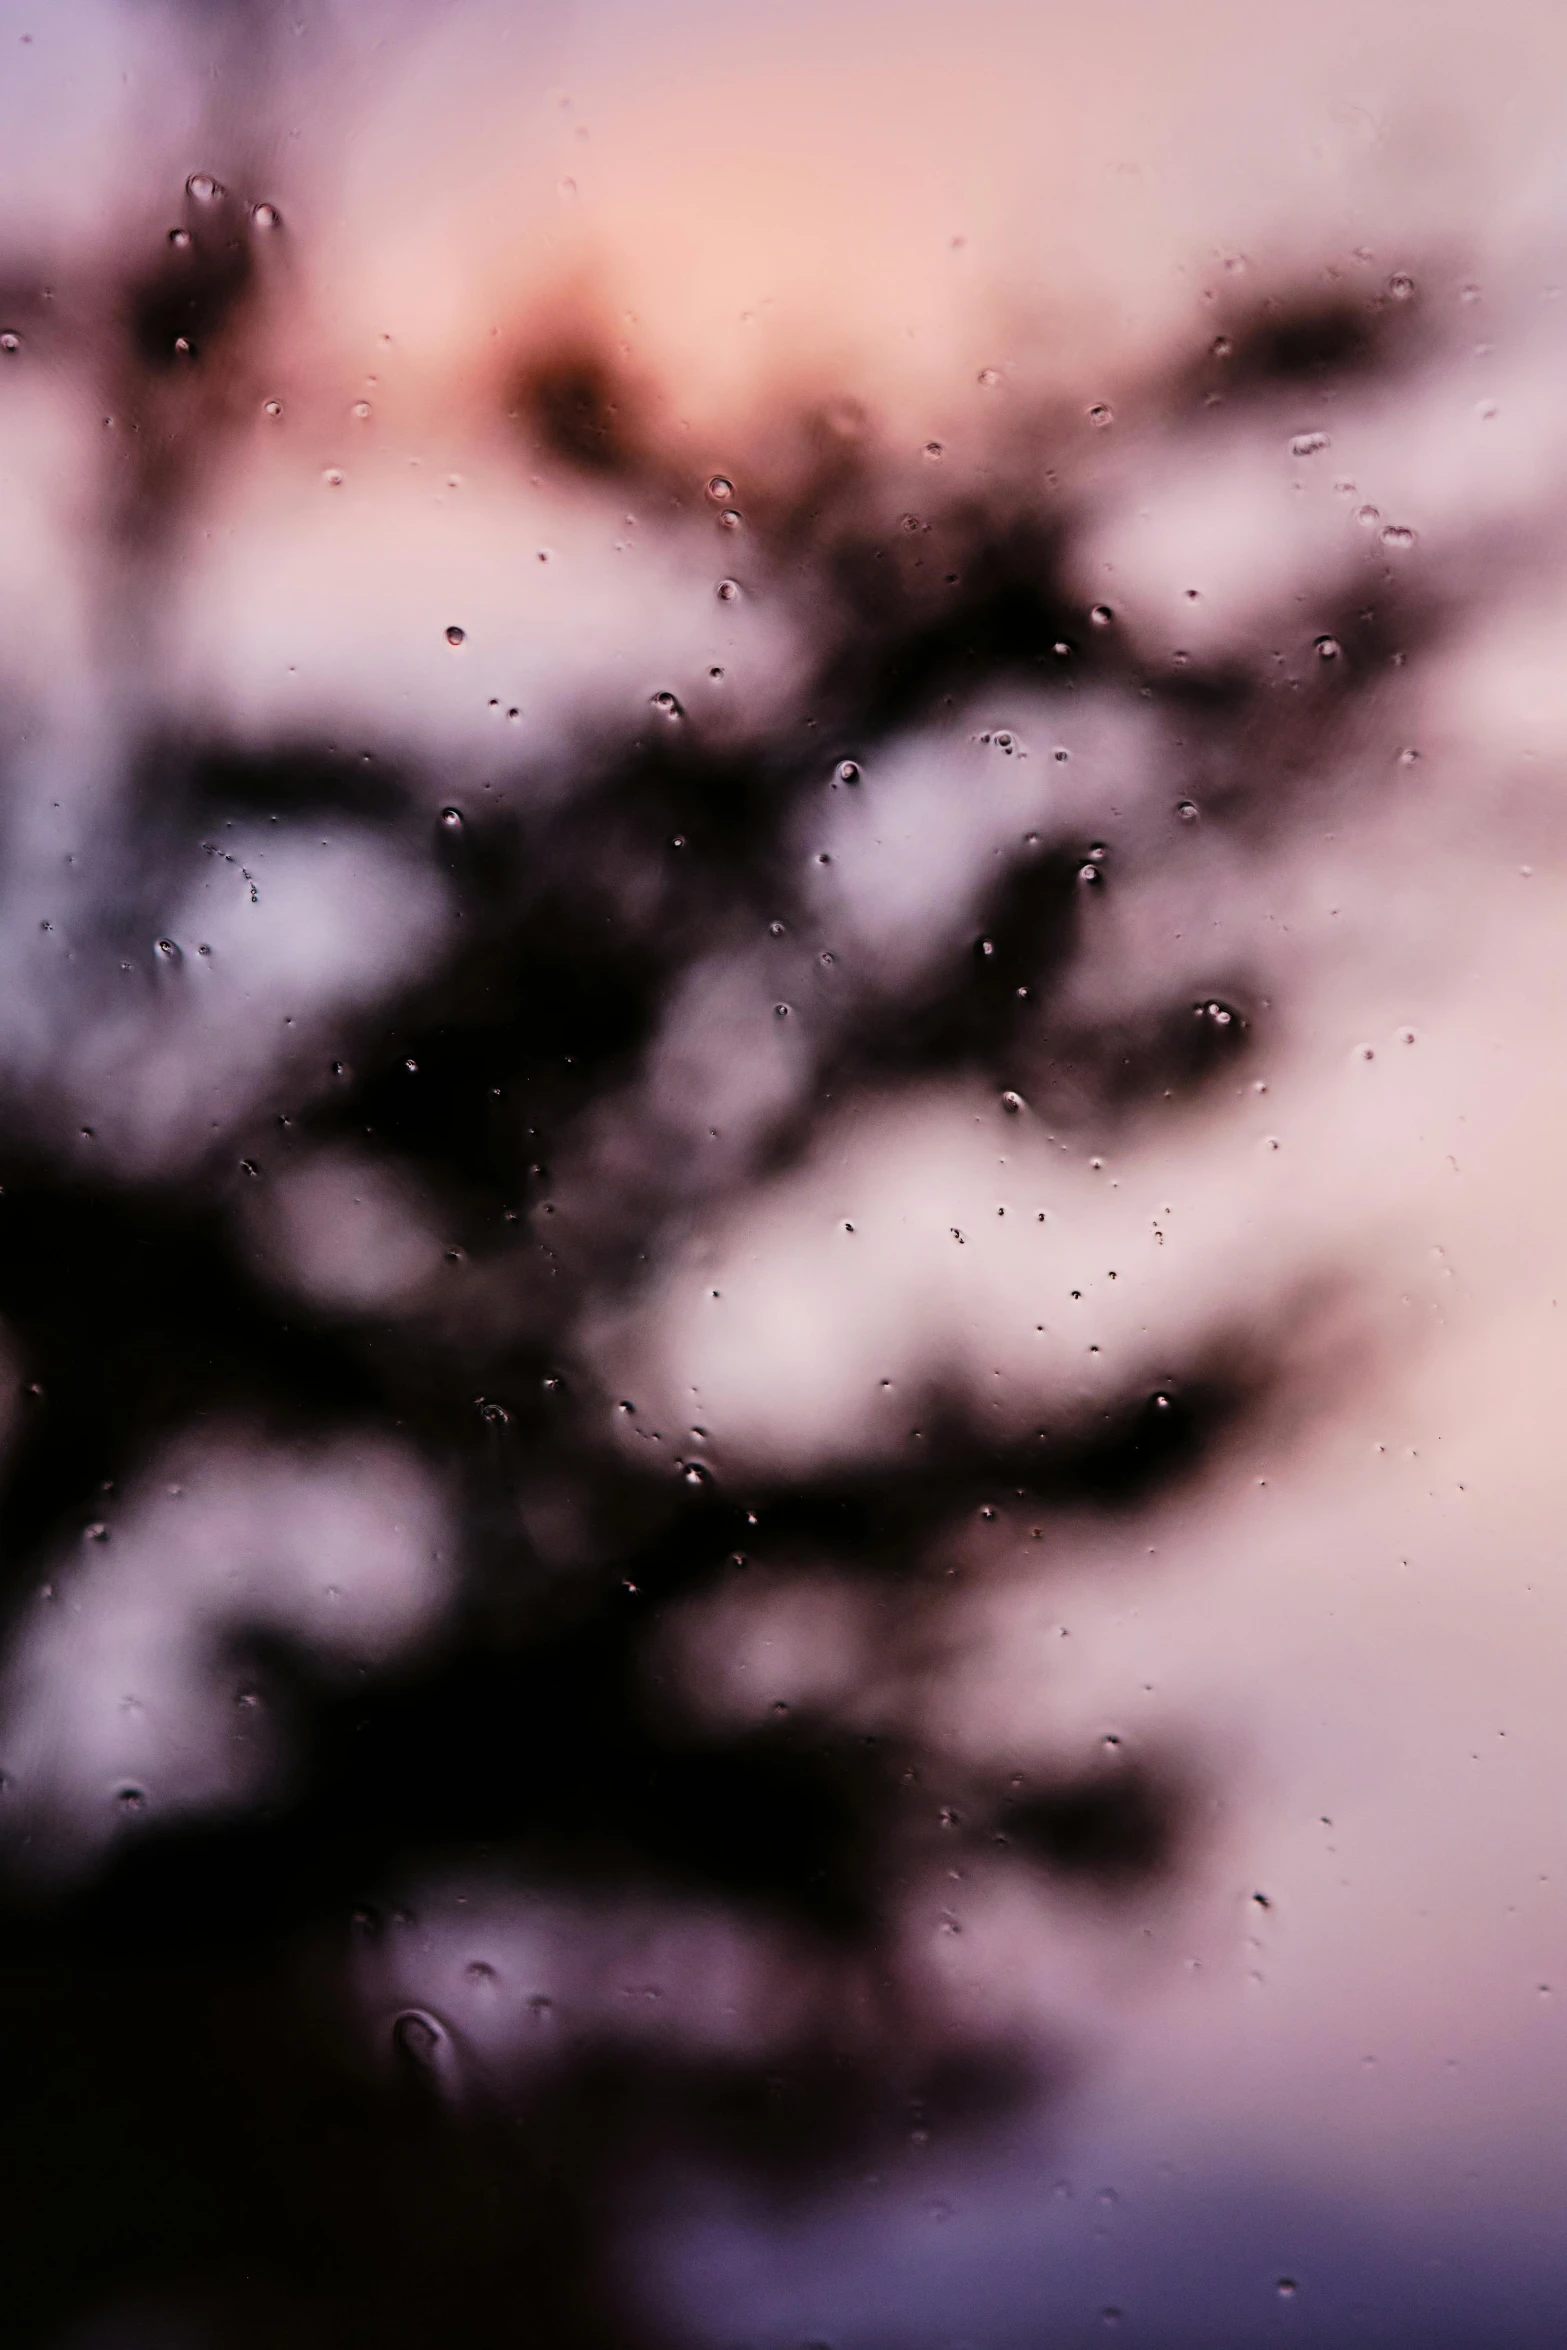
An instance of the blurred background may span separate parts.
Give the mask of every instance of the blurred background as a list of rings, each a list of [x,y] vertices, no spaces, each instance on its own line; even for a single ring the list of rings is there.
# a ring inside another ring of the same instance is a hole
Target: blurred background
[[[7,2338],[30,2350],[400,2350],[547,2342],[556,2350],[965,2350],[1559,2343],[1563,2142],[1562,1076],[1567,1030],[1567,327],[1562,16],[1543,6],[1059,6],[478,0],[0,0],[0,2067],[12,2160],[0,2214]]]

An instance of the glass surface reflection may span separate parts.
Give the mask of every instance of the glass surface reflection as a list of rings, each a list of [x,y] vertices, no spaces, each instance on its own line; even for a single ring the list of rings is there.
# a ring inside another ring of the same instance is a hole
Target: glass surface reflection
[[[0,1940],[12,2177],[1,2217],[9,2340],[59,2350],[516,2343],[1008,2350],[1038,2343],[1554,2345],[1562,2278],[1557,1487],[1563,864],[1561,22],[1547,10],[1102,11],[548,6],[79,6],[56,19],[0,0],[0,758]]]

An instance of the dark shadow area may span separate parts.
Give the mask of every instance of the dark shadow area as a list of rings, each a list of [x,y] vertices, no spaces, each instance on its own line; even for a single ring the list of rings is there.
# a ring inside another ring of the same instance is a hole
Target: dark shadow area
[[[1182,1855],[1182,1790],[1139,1762],[1127,1761],[1031,1797],[1019,1796],[1004,1807],[999,1835],[1041,1861],[1052,1874],[1066,1881],[1112,1891],[1134,1888],[1170,1873]]]
[[[1214,405],[1214,398],[1253,400],[1291,391],[1311,395],[1373,376],[1387,379],[1409,368],[1430,351],[1431,325],[1421,287],[1406,271],[1377,269],[1368,255],[1358,258],[1336,286],[1300,286],[1292,292],[1273,292],[1220,308],[1218,326],[1193,368],[1186,391],[1196,405]]]
[[[506,413],[518,429],[524,449],[533,463],[564,466],[594,477],[636,477],[646,462],[644,420],[639,396],[592,343],[584,340],[529,360],[511,386]]]
[[[385,1391],[363,1359],[337,1336],[294,1324],[256,1291],[234,1258],[221,1207],[180,1197],[115,1196],[54,1182],[12,1164],[0,1188],[0,1314],[15,1346],[13,1424],[0,1497],[0,1536],[12,1585],[32,1581],[47,1550],[112,1514],[111,1502],[163,1441],[185,1426],[254,1419],[301,1435],[377,1409]]]
[[[226,815],[273,818],[284,821],[345,816],[363,822],[393,822],[407,813],[410,794],[407,780],[370,752],[308,741],[250,753],[222,746],[196,747],[187,753],[172,743],[153,746],[145,757],[143,786],[150,823],[175,807],[200,819]]]

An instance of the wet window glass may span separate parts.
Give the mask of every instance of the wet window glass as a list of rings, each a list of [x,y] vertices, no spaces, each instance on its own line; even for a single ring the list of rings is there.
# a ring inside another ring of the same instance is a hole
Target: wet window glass
[[[1559,1453],[1567,1284],[1557,1200],[1567,993],[1562,519],[1565,19],[1547,9],[1053,7],[512,0],[0,0],[0,2066],[10,2160],[0,2214],[5,2339],[23,2350],[1037,2350],[1557,2344],[1564,2266]]]

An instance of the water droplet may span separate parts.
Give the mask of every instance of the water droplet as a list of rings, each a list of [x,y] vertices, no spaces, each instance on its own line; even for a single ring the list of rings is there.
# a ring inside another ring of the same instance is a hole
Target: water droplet
[[[501,1403],[489,1399],[479,1398],[477,1404],[479,1416],[483,1422],[492,1427],[509,1425],[511,1416],[509,1412]]]
[[[677,697],[666,689],[654,693],[651,698],[651,706],[667,718],[678,719],[683,716],[683,709]]]
[[[1106,604],[1098,604],[1091,609],[1089,617],[1092,625],[1102,628],[1111,626],[1114,616],[1112,608]]]
[[[20,338],[14,331],[6,330],[0,333],[0,350],[9,355],[13,355],[20,349]]]
[[[1418,749],[1406,746],[1399,751],[1398,762],[1401,766],[1409,767],[1417,763],[1420,757]]]
[[[1015,737],[1008,731],[1002,730],[994,733],[991,737],[992,744],[1006,755],[1011,755],[1016,747]]]
[[[481,1960],[475,1960],[468,1963],[465,1969],[465,1976],[468,1981],[475,1984],[484,1984],[492,1982],[496,1979],[496,1970],[492,1965]]]
[[[190,234],[185,228],[176,227],[169,231],[167,240],[170,247],[176,250],[188,250],[192,242]]]
[[[1214,1028],[1224,1030],[1235,1024],[1237,1017],[1230,1007],[1215,999],[1194,1003],[1193,1010],[1195,1015]]]
[[[988,367],[978,372],[977,381],[983,388],[994,388],[999,385],[1001,378],[998,370]]]
[[[273,419],[280,418],[283,412],[282,402],[275,398],[270,398],[263,403],[263,411],[266,416]]]
[[[1113,414],[1107,403],[1097,403],[1089,408],[1087,412],[1089,424],[1099,429],[1107,428],[1113,421]]]
[[[785,1002],[775,1003],[773,1008],[775,1018],[781,1020],[787,1019],[791,1013],[791,1006]]]
[[[466,630],[459,625],[452,624],[447,626],[444,633],[447,644],[455,648],[463,645],[466,640]]]
[[[84,1529],[84,1540],[102,1544],[110,1540],[110,1531],[106,1524],[100,1521],[88,1524]]]
[[[1416,291],[1415,280],[1406,272],[1396,272],[1389,278],[1387,289],[1389,296],[1396,301],[1408,301]]]
[[[706,491],[708,498],[716,504],[723,504],[734,497],[734,486],[730,478],[720,475],[715,475],[707,482]]]
[[[1407,526],[1388,525],[1383,528],[1380,534],[1381,543],[1390,549],[1406,549],[1416,544],[1416,532]]]
[[[1196,803],[1188,799],[1183,799],[1175,804],[1175,812],[1179,820],[1188,824],[1198,821],[1200,812]]]
[[[1000,1103],[1003,1111],[1010,1115],[1016,1115],[1022,1112],[1025,1106],[1023,1097],[1014,1090],[1006,1089],[1000,1094]]]
[[[1323,635],[1315,638],[1315,650],[1319,658],[1324,661],[1331,661],[1337,659],[1341,652],[1341,647],[1337,639],[1330,635]]]
[[[1299,2288],[1296,2280],[1288,2277],[1281,2277],[1277,2282],[1275,2289],[1279,2297],[1285,2299],[1293,2298],[1298,2292]]]
[[[254,226],[263,231],[268,231],[280,225],[280,216],[276,207],[269,202],[261,202],[254,206],[251,216]]]
[[[1318,453],[1331,447],[1330,436],[1323,431],[1309,431],[1295,435],[1290,442],[1290,453],[1297,458],[1304,458]]]
[[[1373,528],[1380,520],[1380,510],[1373,505],[1365,504],[1356,510],[1354,519],[1362,528]]]
[[[440,811],[439,822],[440,828],[449,833],[456,833],[462,830],[464,821],[461,811],[454,806],[447,806]]]
[[[835,773],[835,780],[844,785],[855,786],[861,779],[861,769],[854,760],[844,759],[838,763]]]
[[[1102,882],[1102,874],[1099,866],[1091,862],[1086,862],[1078,869],[1077,878],[1081,884],[1092,885]]]
[[[392,2023],[392,2043],[397,2055],[425,2070],[433,2069],[446,2036],[437,2020],[425,2011],[410,2009],[397,2016]]]
[[[195,200],[203,203],[212,202],[227,192],[213,177],[205,173],[195,173],[189,177],[186,184],[188,193]]]
[[[340,468],[332,467],[325,470],[322,477],[325,486],[334,488],[342,486],[345,477]]]
[[[715,592],[719,601],[732,602],[740,598],[741,590],[737,582],[730,578],[725,578],[718,583]]]
[[[351,412],[355,419],[361,421],[368,420],[372,413],[371,404],[366,400],[362,399],[354,404]]]
[[[739,529],[743,526],[743,518],[738,509],[730,507],[721,511],[717,517],[719,527],[732,532]]]
[[[1233,343],[1229,337],[1221,334],[1215,338],[1210,347],[1211,355],[1218,358],[1226,358],[1233,353]]]
[[[115,1790],[115,1801],[122,1813],[133,1816],[144,1810],[146,1803],[145,1791],[136,1784],[124,1784]]]
[[[924,445],[923,454],[928,460],[935,461],[939,460],[944,453],[942,444],[938,441],[932,440]]]
[[[699,1462],[692,1461],[682,1464],[680,1471],[681,1481],[688,1487],[694,1489],[704,1487],[711,1482],[710,1472],[705,1465]]]

